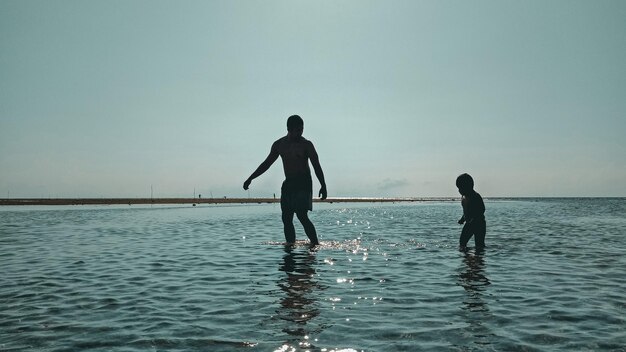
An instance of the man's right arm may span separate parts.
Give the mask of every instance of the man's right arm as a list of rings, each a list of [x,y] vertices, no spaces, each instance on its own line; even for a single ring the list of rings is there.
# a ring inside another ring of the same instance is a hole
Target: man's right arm
[[[268,170],[271,165],[276,161],[279,156],[277,145],[276,141],[272,146],[269,154],[266,158],[252,174],[244,183],[243,186],[244,190],[248,190],[251,181],[261,175]]]

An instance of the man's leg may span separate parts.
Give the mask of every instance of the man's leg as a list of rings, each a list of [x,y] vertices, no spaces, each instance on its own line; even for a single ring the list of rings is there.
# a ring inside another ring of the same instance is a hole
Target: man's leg
[[[304,211],[300,211],[296,213],[297,216],[299,220],[303,226],[306,234],[310,240],[311,245],[318,245],[319,243],[314,225],[313,224],[308,217],[307,211],[305,209]]]
[[[284,232],[286,241],[289,245],[295,243],[296,236],[295,233],[295,229],[293,223],[293,219],[294,213],[293,211],[285,210],[283,208],[282,215],[282,220],[284,227]]]

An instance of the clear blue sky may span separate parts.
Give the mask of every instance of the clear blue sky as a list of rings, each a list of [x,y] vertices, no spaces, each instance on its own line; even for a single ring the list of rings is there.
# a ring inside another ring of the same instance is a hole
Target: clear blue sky
[[[194,189],[205,196],[248,196],[240,185],[268,154],[272,142],[286,133],[286,117],[299,113],[305,121],[304,136],[315,143],[327,180],[330,196],[455,196],[454,178],[463,171],[474,175],[477,190],[485,196],[626,196],[626,1],[348,1],[40,1],[0,0],[0,197],[149,197],[151,184],[156,196],[192,196]],[[279,194],[283,168],[278,161],[267,173],[253,182],[249,195],[261,197]]]

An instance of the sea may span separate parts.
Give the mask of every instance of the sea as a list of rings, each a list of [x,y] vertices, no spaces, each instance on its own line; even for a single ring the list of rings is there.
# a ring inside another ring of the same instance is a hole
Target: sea
[[[485,199],[487,225],[486,250],[477,252],[471,239],[469,249],[459,251],[461,204],[449,201],[382,203],[316,203],[310,215],[322,244],[312,249],[296,218],[297,244],[285,247],[279,205],[71,206],[7,206],[0,208],[0,351],[312,351],[335,352],[378,351],[626,351],[626,198],[504,199]]]

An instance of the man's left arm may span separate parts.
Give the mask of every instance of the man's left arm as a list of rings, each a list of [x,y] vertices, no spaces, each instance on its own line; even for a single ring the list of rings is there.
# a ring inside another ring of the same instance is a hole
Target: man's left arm
[[[313,167],[314,171],[319,182],[320,182],[321,188],[319,192],[319,195],[321,198],[323,200],[327,198],[327,190],[323,171],[320,164],[318,155],[312,143],[310,143],[309,158]]]

